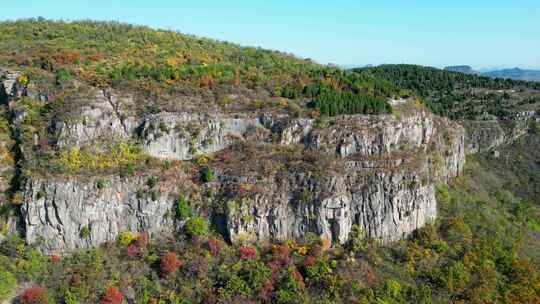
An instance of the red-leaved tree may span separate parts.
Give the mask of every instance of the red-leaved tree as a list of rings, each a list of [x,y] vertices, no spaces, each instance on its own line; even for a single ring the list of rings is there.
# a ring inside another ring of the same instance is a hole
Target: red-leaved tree
[[[209,240],[208,238],[208,247],[210,251],[213,256],[217,256],[221,250],[223,246],[222,242],[219,240],[214,238],[210,238]]]
[[[147,245],[149,240],[149,236],[147,232],[141,232],[137,237],[135,241],[135,245],[141,249],[147,248],[146,247]]]
[[[19,297],[19,303],[24,304],[47,304],[48,300],[45,289],[35,286],[36,287],[31,287],[26,289]]]
[[[312,266],[316,263],[317,259],[317,258],[313,256],[310,256],[306,257],[303,263],[303,266],[306,268]]]
[[[179,269],[182,264],[175,253],[173,252],[166,252],[161,259],[161,261],[160,265],[161,271],[164,276],[167,276],[175,272]]]
[[[286,245],[277,245],[272,247],[272,260],[277,262],[284,266],[288,265],[289,264],[291,259],[290,260],[291,251],[292,251],[290,247]]]
[[[135,244],[130,244],[126,249],[126,254],[130,257],[136,257],[139,253],[139,247]]]
[[[304,288],[305,286],[304,280],[302,274],[295,268],[294,268],[291,273],[292,278],[296,281],[301,288]]]
[[[239,252],[240,258],[245,260],[256,259],[257,257],[257,251],[255,248],[243,246],[239,248]]]
[[[103,304],[118,304],[122,303],[123,298],[123,294],[115,287],[110,287],[105,290],[105,291],[101,298],[100,303]]]

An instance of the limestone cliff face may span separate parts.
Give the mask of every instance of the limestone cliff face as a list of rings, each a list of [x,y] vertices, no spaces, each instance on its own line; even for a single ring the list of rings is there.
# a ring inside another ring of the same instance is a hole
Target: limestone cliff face
[[[123,179],[116,177],[110,177],[106,179],[93,178],[82,180],[45,179],[31,178],[26,182],[22,210],[26,241],[39,244],[42,249],[48,252],[59,252],[92,247],[107,242],[115,241],[119,233],[123,231],[144,231],[152,235],[160,233],[171,233],[174,229],[174,220],[170,215],[174,200],[164,191],[155,196],[140,194],[145,187],[144,182],[141,178]]]
[[[411,232],[436,218],[436,204],[432,183],[422,184],[421,176],[404,168],[389,171],[371,168],[368,162],[352,161],[346,163],[345,173],[327,176],[320,178],[314,176],[298,174],[286,179],[278,179],[273,183],[266,181],[264,191],[253,198],[227,201],[227,230],[232,241],[245,240],[283,240],[303,237],[310,232],[335,242],[343,243],[347,241],[353,224],[359,225],[372,237],[385,241],[397,240],[406,236]]]
[[[38,243],[46,252],[61,252],[90,247],[115,240],[121,231],[144,231],[153,235],[170,234],[183,226],[173,216],[176,199],[191,188],[207,189],[214,194],[207,199],[212,210],[203,214],[224,218],[217,224],[230,240],[279,240],[304,237],[309,232],[339,243],[347,241],[352,225],[359,225],[372,237],[387,241],[399,240],[436,217],[434,183],[447,180],[459,174],[465,159],[465,131],[460,125],[432,114],[412,100],[396,106],[393,115],[352,115],[323,120],[291,117],[285,114],[248,112],[232,113],[209,111],[202,113],[189,112],[138,114],[130,110],[134,102],[132,97],[90,88],[80,99],[77,111],[68,118],[56,117],[49,125],[51,136],[59,149],[128,140],[139,144],[144,153],[155,158],[169,160],[189,160],[198,155],[217,153],[249,153],[235,147],[240,144],[254,147],[250,158],[233,161],[229,166],[240,170],[229,170],[216,161],[210,164],[215,168],[216,180],[205,185],[187,184],[199,177],[197,172],[182,171],[183,177],[166,177],[164,172],[156,173],[162,185],[152,190],[146,183],[147,173],[125,178],[114,175],[94,176],[53,176],[27,175],[22,185],[21,232],[28,243]],[[289,159],[288,150],[298,150],[300,157],[295,164],[307,170],[288,167],[293,165],[282,160]],[[267,161],[275,168],[268,171],[249,169]],[[273,158],[265,155],[270,150],[282,153]],[[9,99],[16,104],[17,95],[10,92]]]
[[[339,169],[326,171],[323,175],[296,173],[286,176],[278,176],[262,182],[261,191],[251,198],[227,201],[227,227],[232,241],[241,239],[254,240],[300,238],[311,232],[336,242],[343,243],[347,240],[353,224],[363,227],[371,237],[386,241],[398,240],[436,218],[436,203],[434,195],[434,181],[446,180],[459,174],[464,163],[464,129],[455,124],[422,111],[398,119],[394,116],[354,116],[337,118],[332,126],[321,129],[312,129],[307,121],[294,122],[284,131],[286,142],[302,142],[311,149],[323,152],[341,159]]]
[[[511,114],[504,120],[495,119],[475,120],[461,121],[461,123],[466,129],[467,137],[466,148],[466,152],[470,154],[490,151],[502,145],[514,143],[513,142],[517,139],[525,135],[528,131],[530,121],[540,119],[535,111],[523,111]]]
[[[76,116],[71,119],[61,120],[54,121],[52,126],[55,131],[58,144],[61,147],[81,146],[85,144],[91,144],[97,140],[112,141],[126,140],[130,138],[138,124],[135,117],[127,115],[126,108],[133,104],[133,99],[128,96],[118,96],[103,90],[92,89],[83,96],[78,101],[81,105]]]
[[[237,139],[244,139],[251,134],[262,133],[269,132],[260,123],[257,118],[241,117],[232,117],[219,114],[169,113],[162,113],[151,115],[144,120],[142,127],[141,137],[143,142],[143,150],[152,156],[163,159],[186,160],[192,159],[196,154],[205,154],[217,152],[229,146]]]

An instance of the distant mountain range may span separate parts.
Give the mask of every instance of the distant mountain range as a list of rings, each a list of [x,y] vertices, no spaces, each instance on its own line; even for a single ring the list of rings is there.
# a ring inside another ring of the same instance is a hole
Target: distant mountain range
[[[448,66],[443,69],[450,71],[476,75],[481,75],[493,78],[507,78],[517,80],[536,81],[540,81],[540,70],[529,70],[517,68],[507,69],[494,70],[486,72],[482,72],[475,70],[470,66],[466,65],[462,65],[458,66]]]

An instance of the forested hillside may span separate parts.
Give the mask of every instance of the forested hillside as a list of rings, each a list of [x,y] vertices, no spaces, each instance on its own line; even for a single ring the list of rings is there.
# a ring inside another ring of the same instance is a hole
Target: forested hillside
[[[417,231],[408,239],[385,246],[366,237],[362,230],[355,228],[348,245],[330,248],[315,235],[307,235],[305,242],[294,242],[230,245],[198,223],[185,233],[157,243],[144,234],[122,234],[116,243],[66,256],[43,256],[35,249],[15,238],[2,241],[0,248],[0,297],[7,295],[17,282],[31,282],[37,286],[25,290],[29,297],[47,298],[50,303],[60,302],[73,303],[121,303],[123,299],[143,303],[255,303],[487,303],[537,303],[540,296],[539,256],[537,250],[540,245],[540,209],[517,198],[508,190],[498,187],[504,183],[497,172],[470,158],[465,173],[449,188],[441,185],[437,188],[440,217],[436,222]],[[192,211],[182,202],[176,212],[182,215]],[[23,303],[47,303],[46,299]]]
[[[383,80],[317,64],[308,59],[300,59],[288,54],[251,47],[242,47],[230,43],[195,37],[174,32],[124,24],[86,21],[80,22],[52,22],[39,19],[0,23],[0,64],[24,68],[25,76],[42,85],[44,90],[53,91],[41,78],[55,78],[57,84],[65,87],[73,78],[98,87],[113,87],[128,91],[138,91],[147,95],[157,106],[165,104],[168,99],[187,94],[200,95],[205,103],[228,104],[227,94],[248,90],[265,105],[270,97],[281,97],[292,99],[317,97],[322,90],[326,93],[318,99],[332,98],[333,94],[349,94],[365,96],[357,101],[362,105],[354,108],[365,113],[387,112],[386,98],[399,94],[398,88]]]
[[[387,66],[346,71],[275,51],[241,46],[173,32],[110,22],[61,22],[35,19],[0,23],[0,300],[21,304],[84,303],[118,304],[241,303],[303,304],[308,303],[421,303],[540,303],[540,206],[537,201],[539,128],[531,115],[521,122],[513,146],[495,138],[497,152],[467,149],[468,132],[458,121],[435,115],[427,109],[457,119],[474,118],[486,112],[502,119],[514,112],[538,110],[540,84],[478,77],[415,66]]]
[[[536,82],[517,81],[509,79],[493,78],[448,71],[433,68],[414,65],[383,65],[371,68],[353,69],[358,73],[384,79],[398,86],[408,89],[424,98],[428,106],[437,113],[456,119],[473,119],[485,113],[497,116],[501,118],[515,111],[538,110],[540,103],[540,84]]]

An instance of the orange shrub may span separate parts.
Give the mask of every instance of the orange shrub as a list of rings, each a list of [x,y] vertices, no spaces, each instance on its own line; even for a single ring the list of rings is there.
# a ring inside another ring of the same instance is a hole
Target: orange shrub
[[[163,255],[163,256],[161,260],[160,266],[162,274],[165,276],[167,276],[175,272],[180,268],[182,264],[175,253],[173,252],[168,252]]]
[[[105,290],[105,291],[101,298],[100,303],[103,304],[119,304],[122,302],[123,298],[123,294],[115,287],[110,287]]]
[[[28,288],[24,291],[22,295],[19,296],[19,303],[22,304],[47,304],[48,300],[45,289],[35,286],[37,287],[32,287]]]
[[[257,257],[257,251],[256,249],[251,247],[246,247],[244,246],[239,248],[239,254],[241,259],[245,260],[256,259]]]

